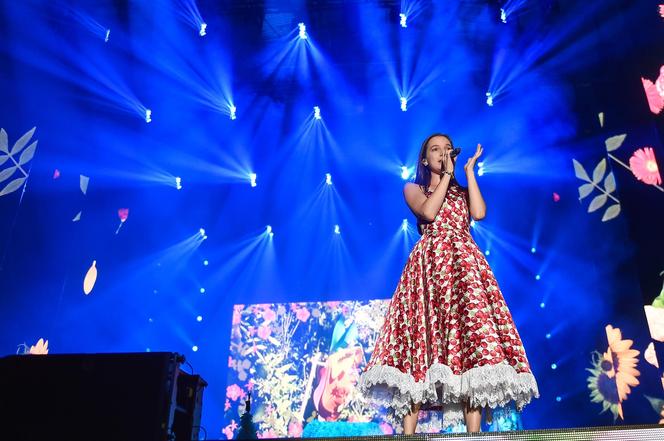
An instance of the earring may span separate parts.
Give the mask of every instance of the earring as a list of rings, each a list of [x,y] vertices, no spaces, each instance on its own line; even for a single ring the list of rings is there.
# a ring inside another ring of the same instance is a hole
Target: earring
[[[428,161],[426,160],[424,160],[423,163],[424,166],[428,166]]]

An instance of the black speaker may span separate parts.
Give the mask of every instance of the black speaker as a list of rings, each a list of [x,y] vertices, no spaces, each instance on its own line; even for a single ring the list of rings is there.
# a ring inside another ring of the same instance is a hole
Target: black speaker
[[[118,354],[22,355],[0,358],[0,439],[16,441],[76,440],[117,441],[168,441],[176,410],[177,379],[180,372],[179,367],[184,358],[174,353],[128,353]]]
[[[207,384],[199,375],[190,375],[181,371],[177,379],[177,393],[175,415],[173,423],[173,432],[175,441],[187,441],[198,440],[199,436],[202,408],[203,391]]]

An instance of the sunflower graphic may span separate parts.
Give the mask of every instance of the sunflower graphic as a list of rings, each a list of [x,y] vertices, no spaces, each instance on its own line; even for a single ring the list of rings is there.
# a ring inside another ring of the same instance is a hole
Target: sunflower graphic
[[[626,400],[632,388],[639,384],[637,377],[641,374],[636,368],[638,361],[639,350],[631,349],[633,341],[627,339],[623,340],[620,329],[607,325],[605,329],[609,346],[603,354],[596,351],[593,355],[592,368],[587,369],[591,374],[587,379],[592,403],[601,403],[603,407],[602,413],[610,409],[614,417],[614,421],[619,417],[623,420],[622,402]]]

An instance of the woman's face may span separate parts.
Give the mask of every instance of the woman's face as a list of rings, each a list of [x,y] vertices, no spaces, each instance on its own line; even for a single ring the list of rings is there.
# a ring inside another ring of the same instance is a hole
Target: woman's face
[[[452,150],[452,145],[449,139],[444,136],[435,136],[428,141],[426,152],[426,161],[428,162],[428,166],[431,171],[439,174],[443,167],[444,154],[449,154]]]

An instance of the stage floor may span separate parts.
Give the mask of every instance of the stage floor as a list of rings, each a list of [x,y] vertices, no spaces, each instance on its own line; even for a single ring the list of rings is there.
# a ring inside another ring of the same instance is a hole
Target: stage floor
[[[664,441],[664,425],[641,425],[639,426],[612,426],[566,429],[528,430],[508,432],[486,432],[474,434],[455,433],[437,434],[398,435],[382,436],[352,437],[316,438],[302,438],[303,440],[312,439],[320,439],[340,441],[356,441],[360,440],[375,441],[392,441],[397,440],[420,441],[428,441],[442,439],[452,439],[462,441],[496,440],[515,441],[552,441],[556,440],[575,441],[607,441],[611,440],[640,441]]]

